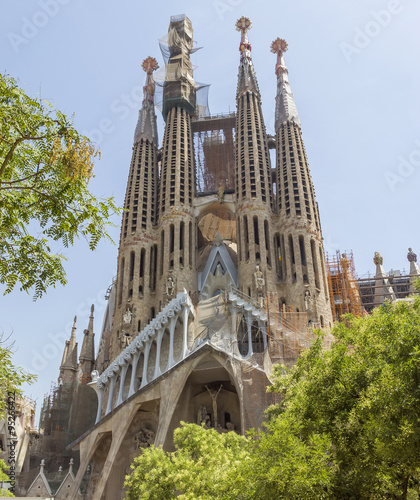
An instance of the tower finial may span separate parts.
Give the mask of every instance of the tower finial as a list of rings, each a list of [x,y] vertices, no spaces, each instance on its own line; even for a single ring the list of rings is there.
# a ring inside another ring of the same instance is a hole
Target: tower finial
[[[282,63],[282,54],[288,50],[288,46],[287,42],[279,37],[273,41],[271,45],[271,52],[275,54],[277,54],[277,62],[275,70],[276,74],[279,78],[281,74],[286,68]]]
[[[247,31],[252,28],[252,24],[249,18],[243,16],[239,19],[238,19],[235,25],[236,26],[236,30],[241,32],[241,41],[239,49],[241,53],[241,58],[245,57],[250,58],[251,46],[248,40]]]
[[[159,67],[157,60],[150,56],[142,61],[142,69],[147,73],[145,84],[143,88],[144,96],[142,104],[142,108],[139,112],[139,117],[134,136],[134,144],[142,139],[148,139],[157,144],[157,131],[156,118],[154,112],[154,105],[155,83],[153,76],[153,72]]]
[[[142,64],[142,68],[147,74],[145,86],[143,87],[144,93],[144,100],[152,100],[155,92],[155,83],[153,77],[153,72],[159,68],[157,60],[150,56],[143,60]]]
[[[291,90],[288,75],[288,69],[284,60],[284,54],[288,49],[288,43],[283,38],[277,37],[272,43],[270,48],[271,52],[277,55],[277,60],[275,70],[277,78],[277,92],[276,101],[275,124],[276,132],[281,124],[289,121],[296,123],[300,128],[300,122],[297,110],[292,91]]]

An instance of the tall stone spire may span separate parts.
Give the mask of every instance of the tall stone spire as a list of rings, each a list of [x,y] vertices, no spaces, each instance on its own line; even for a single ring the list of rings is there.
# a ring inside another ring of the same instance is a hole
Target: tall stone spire
[[[195,189],[195,172],[192,127],[191,122],[196,110],[196,86],[193,76],[193,67],[190,60],[190,55],[193,50],[193,31],[191,21],[184,15],[171,17],[167,38],[169,58],[166,67],[165,80],[163,86],[163,115],[166,122],[162,148],[162,161],[159,191],[159,254],[156,266],[158,278],[157,291],[158,296],[162,296],[164,302],[172,299],[176,293],[184,288],[192,294],[197,293],[196,246],[196,221],[193,208]]]
[[[76,335],[77,325],[76,327],[77,320],[77,316],[75,316],[71,333],[70,340],[66,341],[61,365],[60,368],[59,385],[70,386],[75,382],[77,369],[77,348]]]
[[[250,91],[260,98],[260,93],[256,75],[251,56],[251,52],[252,48],[248,38],[248,32],[252,27],[251,21],[243,16],[236,22],[236,29],[241,32],[241,40],[239,48],[240,54],[240,63],[238,75],[237,98],[248,91]]]
[[[134,145],[142,139],[147,139],[157,145],[158,140],[156,116],[154,110],[154,104],[155,84],[153,76],[153,72],[159,67],[155,58],[151,57],[147,57],[142,64],[142,69],[147,73],[145,85],[143,88],[144,96],[141,110],[140,108],[138,122],[135,130],[134,139]]]
[[[256,76],[251,57],[251,46],[249,42],[247,33],[251,26],[251,21],[245,17],[241,17],[236,24],[236,29],[241,32],[240,53],[240,62],[238,72],[235,157],[236,197],[237,209],[236,214],[238,249],[238,265],[239,287],[245,293],[252,296],[262,298],[267,290],[275,286],[275,269],[273,265],[273,251],[271,237],[271,218],[273,206],[273,200],[270,159],[265,125],[261,105],[260,93]],[[254,278],[254,273],[258,274],[260,283],[266,283],[267,289],[256,285]]]
[[[278,38],[271,44],[271,51],[277,55],[275,70],[277,81],[276,112],[275,116],[276,136],[276,181],[278,221],[277,230],[274,238],[277,273],[280,288],[288,305],[299,311],[306,311],[311,324],[332,325],[332,317],[325,268],[325,260],[319,216],[313,185],[301,132],[301,126],[288,77],[288,70],[284,61],[284,52],[289,48],[285,40]]]
[[[156,261],[157,252],[155,226],[157,215],[158,163],[158,147],[157,124],[153,100],[155,89],[153,73],[159,66],[155,58],[147,57],[141,65],[146,74],[146,81],[144,87],[144,97],[135,131],[132,157],[127,185],[119,249],[116,284],[117,290],[111,337],[106,339],[110,346],[110,355],[112,360],[129,343],[150,318],[151,312],[151,300],[150,293],[156,290],[156,271],[152,263]]]
[[[284,54],[288,49],[288,43],[283,39],[278,38],[271,44],[271,51],[277,55],[277,61],[275,71],[277,78],[277,92],[276,99],[275,122],[275,129],[277,130],[282,123],[291,122],[295,122],[300,128],[301,124],[299,117],[293,94],[290,86],[288,74],[288,69],[285,63]]]
[[[79,372],[82,371],[82,382],[87,383],[85,382],[90,381],[90,375],[94,367],[95,359],[94,336],[93,326],[94,316],[94,306],[92,303],[91,310],[91,315],[90,313],[88,328],[84,330],[84,337],[83,341],[80,355],[79,360]]]
[[[70,339],[69,343],[67,359],[66,360],[66,365],[72,368],[77,368],[77,344],[76,340],[77,320],[77,316],[75,316]]]

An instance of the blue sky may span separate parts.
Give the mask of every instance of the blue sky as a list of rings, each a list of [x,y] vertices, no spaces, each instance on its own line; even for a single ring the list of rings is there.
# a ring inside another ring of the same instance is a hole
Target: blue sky
[[[77,128],[98,141],[103,157],[96,165],[92,189],[97,196],[115,196],[119,204],[123,203],[133,138],[145,75],[141,68],[141,61],[151,54],[162,64],[158,41],[167,31],[170,16],[185,13],[192,21],[197,45],[204,48],[192,56],[197,81],[210,83],[209,104],[211,113],[234,111],[240,35],[233,26],[240,16],[247,15],[254,22],[249,37],[261,92],[265,122],[269,133],[274,133],[275,57],[268,48],[277,36],[285,38],[290,46],[285,58],[302,124],[302,130],[319,205],[326,251],[353,250],[358,275],[375,271],[372,260],[375,250],[383,253],[385,270],[409,268],[405,253],[410,245],[420,256],[420,239],[417,223],[420,170],[420,99],[419,31],[420,3],[413,0],[301,0],[293,3],[280,0],[248,0],[164,1],[156,2],[93,0],[2,0],[0,8],[0,70],[17,78],[28,92],[40,95],[66,114],[74,115]],[[65,337],[69,337],[73,316],[78,314],[78,340],[80,346],[91,303],[96,305],[95,333],[99,336],[105,304],[104,293],[116,272],[117,245],[103,244],[92,253],[82,239],[70,250],[61,249],[67,258],[68,286],[50,290],[45,298],[33,303],[31,297],[18,291],[0,298],[0,330],[6,335],[12,332],[15,343],[15,362],[38,374],[39,382],[26,391],[41,403],[41,396],[50,389],[50,382],[57,379]],[[116,227],[112,235],[118,245],[119,231]]]

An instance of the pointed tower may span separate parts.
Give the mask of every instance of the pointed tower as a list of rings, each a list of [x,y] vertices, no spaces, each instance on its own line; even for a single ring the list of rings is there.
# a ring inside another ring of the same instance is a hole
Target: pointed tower
[[[83,383],[87,383],[91,381],[91,372],[93,371],[95,364],[94,332],[93,330],[94,310],[94,305],[92,304],[91,308],[91,312],[89,320],[88,328],[84,330],[84,337],[80,354],[79,361],[79,382]]]
[[[392,286],[389,281],[388,277],[384,269],[383,264],[383,258],[379,252],[375,252],[374,256],[373,261],[376,266],[375,283],[374,303],[374,307],[380,306],[385,300],[394,301],[396,300],[396,296]]]
[[[236,24],[236,29],[241,32],[240,53],[240,63],[238,73],[235,155],[236,189],[236,220],[237,224],[239,288],[248,295],[263,297],[266,291],[275,291],[276,279],[271,240],[271,220],[273,201],[270,160],[265,127],[261,106],[261,98],[255,71],[251,57],[251,46],[246,32],[252,27],[249,18],[241,17]],[[263,275],[254,279],[255,273]]]
[[[420,269],[417,263],[417,255],[413,252],[412,248],[408,248],[408,251],[407,258],[410,263],[410,293],[415,293],[414,283],[420,278]]]
[[[276,170],[277,206],[279,220],[274,240],[279,289],[283,295],[282,301],[299,311],[306,311],[310,322],[328,326],[332,325],[332,315],[329,299],[322,236],[318,208],[301,132],[301,125],[288,77],[288,70],[285,64],[284,55],[288,48],[285,40],[278,38],[271,44],[271,51],[277,55],[277,61],[275,71],[277,78],[277,88],[275,122],[276,136],[276,153],[277,161]]]
[[[166,122],[163,141],[159,199],[159,252],[158,262],[153,262],[158,274],[158,295],[164,303],[170,300],[184,288],[193,296],[197,293],[196,246],[196,221],[194,216],[193,205],[195,186],[195,174],[192,131],[191,120],[196,108],[196,86],[193,76],[193,69],[190,59],[190,55],[193,49],[193,33],[191,21],[184,15],[171,17],[168,33],[168,43],[169,59],[166,66],[166,73],[163,88],[163,116]],[[158,300],[157,308],[164,305]]]
[[[152,317],[155,300],[153,295],[156,291],[156,267],[157,249],[154,225],[156,224],[157,207],[158,160],[157,155],[158,144],[156,116],[154,110],[154,99],[155,85],[152,72],[159,67],[155,58],[147,57],[141,65],[147,76],[144,91],[144,97],[135,131],[132,157],[127,186],[120,240],[116,286],[117,293],[110,342],[110,359],[114,359],[130,342]]]
[[[76,380],[77,374],[77,353],[76,330],[77,316],[75,316],[70,339],[69,341],[66,341],[61,365],[60,368],[59,385],[65,387],[69,387],[73,386]]]

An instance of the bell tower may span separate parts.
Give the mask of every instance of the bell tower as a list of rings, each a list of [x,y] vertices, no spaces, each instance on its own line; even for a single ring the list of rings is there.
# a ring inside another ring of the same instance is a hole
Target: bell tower
[[[325,267],[325,261],[318,207],[301,132],[301,124],[289,82],[288,69],[284,60],[284,54],[288,48],[287,41],[278,38],[271,44],[271,50],[277,57],[275,71],[277,78],[277,89],[275,119],[276,139],[276,184],[277,190],[276,201],[279,218],[278,229],[274,237],[277,272],[278,278],[283,288],[286,304],[293,306],[296,311],[307,312],[309,321],[325,326],[332,325],[332,318]]]
[[[236,23],[236,29],[241,32],[240,53],[240,63],[238,71],[236,129],[235,154],[236,186],[236,213],[238,248],[238,265],[239,287],[245,294],[255,297],[262,297],[267,289],[275,292],[276,280],[275,267],[273,261],[273,250],[271,242],[271,217],[274,205],[271,177],[271,167],[265,126],[261,106],[261,97],[256,75],[251,56],[251,45],[248,39],[248,31],[251,27],[251,20],[242,16]]]
[[[195,173],[192,128],[191,121],[196,108],[196,86],[193,76],[193,69],[190,59],[190,54],[193,49],[193,31],[191,21],[184,15],[171,17],[168,34],[169,59],[166,66],[166,73],[163,88],[163,116],[166,122],[163,141],[159,197],[159,226],[158,243],[159,247],[157,267],[158,281],[158,293],[165,303],[175,297],[176,293],[185,289],[192,295],[197,293],[196,246],[196,221],[193,209],[195,190]]]
[[[110,358],[114,359],[142,329],[152,317],[155,300],[153,295],[156,291],[156,270],[157,248],[155,227],[157,212],[158,162],[158,140],[156,116],[154,110],[155,84],[152,73],[159,67],[156,59],[149,57],[142,62],[142,67],[146,74],[146,82],[143,88],[144,96],[134,136],[133,150],[125,199],[118,257],[116,288],[116,299],[110,343]]]

